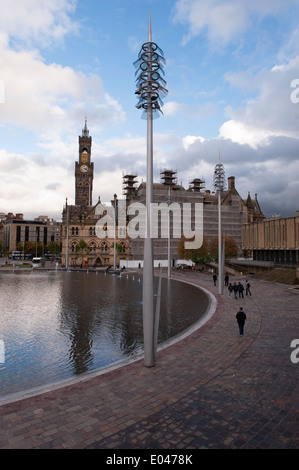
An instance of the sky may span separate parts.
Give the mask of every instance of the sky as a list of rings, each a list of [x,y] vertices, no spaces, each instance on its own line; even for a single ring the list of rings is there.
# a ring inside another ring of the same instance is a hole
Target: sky
[[[112,201],[114,194],[123,197],[122,178],[127,173],[137,174],[139,183],[146,180],[146,122],[137,106],[134,63],[143,43],[147,42],[149,10],[152,18],[152,40],[163,50],[166,63],[164,68],[168,94],[164,100],[163,115],[154,121],[154,182],[160,182],[160,173],[167,168],[176,171],[178,180],[187,190],[193,178],[205,179],[206,189],[213,190],[213,172],[220,156],[227,177],[235,175],[237,191],[244,198],[257,196],[263,212],[268,218],[277,213],[283,217],[294,217],[299,207],[299,0],[156,0],[4,0],[0,0],[0,212],[23,213],[26,220],[45,214],[59,222],[66,197],[70,205],[75,203],[75,163],[78,159],[78,137],[82,132],[86,117],[92,141],[92,159],[95,169],[92,203]]]

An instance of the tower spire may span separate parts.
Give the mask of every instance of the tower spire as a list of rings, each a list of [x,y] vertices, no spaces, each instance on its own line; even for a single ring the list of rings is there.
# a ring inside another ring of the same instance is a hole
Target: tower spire
[[[149,27],[148,38],[148,42],[152,42],[152,37],[151,22],[151,12],[149,9]]]
[[[89,137],[89,131],[87,127],[87,117],[85,117],[85,125],[83,130],[82,131],[82,137]]]

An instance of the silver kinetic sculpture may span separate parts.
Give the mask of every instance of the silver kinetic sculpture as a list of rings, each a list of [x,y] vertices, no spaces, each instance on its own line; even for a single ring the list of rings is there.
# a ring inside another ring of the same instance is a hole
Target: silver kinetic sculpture
[[[222,233],[221,210],[221,194],[223,190],[224,192],[225,186],[225,173],[223,165],[220,161],[220,154],[218,163],[215,167],[213,181],[215,190],[218,195],[218,290],[219,294],[223,295],[224,268],[224,248],[222,254]]]
[[[143,113],[142,117],[147,119],[147,169],[146,192],[146,234],[144,246],[143,287],[143,323],[144,345],[144,365],[147,367],[153,367],[155,358],[155,332],[157,328],[154,310],[154,286],[153,245],[152,235],[151,212],[151,208],[153,201],[153,118],[158,116],[161,111],[162,102],[161,98],[166,96],[168,92],[165,87],[166,83],[160,74],[164,74],[163,67],[165,63],[162,50],[152,41],[151,24],[151,14],[149,14],[149,23],[148,42],[143,44],[139,53],[138,59],[134,64],[136,68],[136,77],[137,89],[135,93],[140,97],[137,105],[137,109],[143,109]]]

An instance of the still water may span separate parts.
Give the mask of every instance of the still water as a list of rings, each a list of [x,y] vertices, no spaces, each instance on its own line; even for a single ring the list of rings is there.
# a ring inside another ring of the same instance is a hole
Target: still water
[[[140,275],[116,275],[91,272],[32,272],[24,273],[0,273],[0,343],[5,346],[5,359],[0,365],[0,397],[72,378],[79,374],[97,370],[143,350],[142,305],[142,279]],[[209,302],[205,293],[193,286],[173,280],[162,279],[162,288],[160,322],[158,343],[162,342],[181,332],[196,322],[205,313]]]

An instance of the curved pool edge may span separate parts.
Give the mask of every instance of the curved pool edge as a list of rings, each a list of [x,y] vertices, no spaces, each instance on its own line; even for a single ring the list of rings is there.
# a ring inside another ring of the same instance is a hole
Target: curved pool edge
[[[144,356],[143,351],[99,369],[95,371],[87,372],[79,376],[69,379],[64,380],[47,385],[30,389],[5,396],[2,399],[0,396],[0,407],[9,404],[35,397],[85,382],[124,367],[135,363],[142,360]],[[195,323],[180,333],[159,344],[157,348],[157,353],[168,348],[190,336],[206,324],[213,316],[216,311],[217,305],[216,297],[212,293],[202,286],[189,281],[172,277],[171,279],[191,285],[203,291],[209,297],[209,304],[207,309],[203,316]]]
[[[170,279],[185,283],[193,286],[201,290],[206,294],[209,299],[209,304],[207,309],[203,316],[195,323],[178,334],[159,344],[157,348],[157,352],[165,349],[188,337],[197,331],[211,319],[215,312],[217,307],[217,301],[215,296],[208,290],[202,286],[189,281],[173,277]]]

